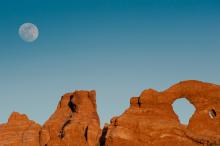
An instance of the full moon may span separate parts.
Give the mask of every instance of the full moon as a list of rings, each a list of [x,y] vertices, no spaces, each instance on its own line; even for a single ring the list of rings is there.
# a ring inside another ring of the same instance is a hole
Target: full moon
[[[25,23],[21,25],[19,29],[19,35],[21,38],[22,39],[27,42],[33,42],[37,39],[39,35],[39,31],[36,25],[35,25],[31,23]]]

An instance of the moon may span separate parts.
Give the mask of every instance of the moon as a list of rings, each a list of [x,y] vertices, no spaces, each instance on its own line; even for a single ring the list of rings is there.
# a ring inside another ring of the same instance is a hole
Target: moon
[[[35,25],[31,23],[25,23],[21,25],[19,29],[19,35],[21,38],[22,39],[27,42],[33,42],[37,39],[39,35],[39,31],[36,25]]]

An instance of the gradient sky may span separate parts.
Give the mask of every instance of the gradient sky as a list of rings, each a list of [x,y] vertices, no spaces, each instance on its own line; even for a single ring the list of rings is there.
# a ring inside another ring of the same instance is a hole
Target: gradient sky
[[[89,90],[94,89],[97,91],[97,97],[98,111],[102,124],[109,121],[111,117],[121,114],[129,105],[129,101],[130,97],[140,95],[141,91],[148,88],[153,88],[159,90],[164,90],[173,84],[182,80],[193,79],[220,84],[220,0],[61,0],[18,0],[2,0],[0,8],[0,122],[5,122],[12,111],[16,111],[27,114],[31,120],[32,119],[42,124],[52,114],[56,107],[60,98],[64,93],[73,91],[77,89]],[[37,25],[40,31],[40,35],[37,41],[31,43],[27,43],[21,40],[18,35],[18,27],[25,22],[31,22]],[[178,107],[184,109],[185,106]]]

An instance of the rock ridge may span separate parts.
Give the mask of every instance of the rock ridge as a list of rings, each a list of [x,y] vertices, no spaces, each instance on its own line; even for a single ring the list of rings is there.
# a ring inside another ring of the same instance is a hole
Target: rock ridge
[[[215,84],[192,80],[182,81],[163,91],[157,91],[153,89],[146,89],[137,97],[132,97],[130,100],[130,105],[121,115],[113,117],[110,121],[110,124],[105,124],[102,130],[100,127],[100,120],[97,112],[96,97],[96,92],[93,90],[89,91],[79,90],[69,93],[63,95],[54,112],[42,126],[29,119],[26,115],[15,112],[13,112],[10,116],[7,123],[3,124],[0,124],[0,146],[162,146],[220,146],[220,86]],[[189,124],[185,125],[181,124],[178,117],[172,107],[172,103],[179,98],[185,98],[195,106],[196,110],[190,119]]]

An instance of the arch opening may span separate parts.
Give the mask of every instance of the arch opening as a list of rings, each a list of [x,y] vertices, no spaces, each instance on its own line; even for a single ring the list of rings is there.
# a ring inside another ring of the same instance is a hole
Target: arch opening
[[[177,99],[173,102],[172,106],[174,111],[178,117],[181,124],[188,125],[190,118],[191,118],[195,111],[196,110],[194,105],[189,102],[190,101],[185,98],[179,98],[181,99]]]

